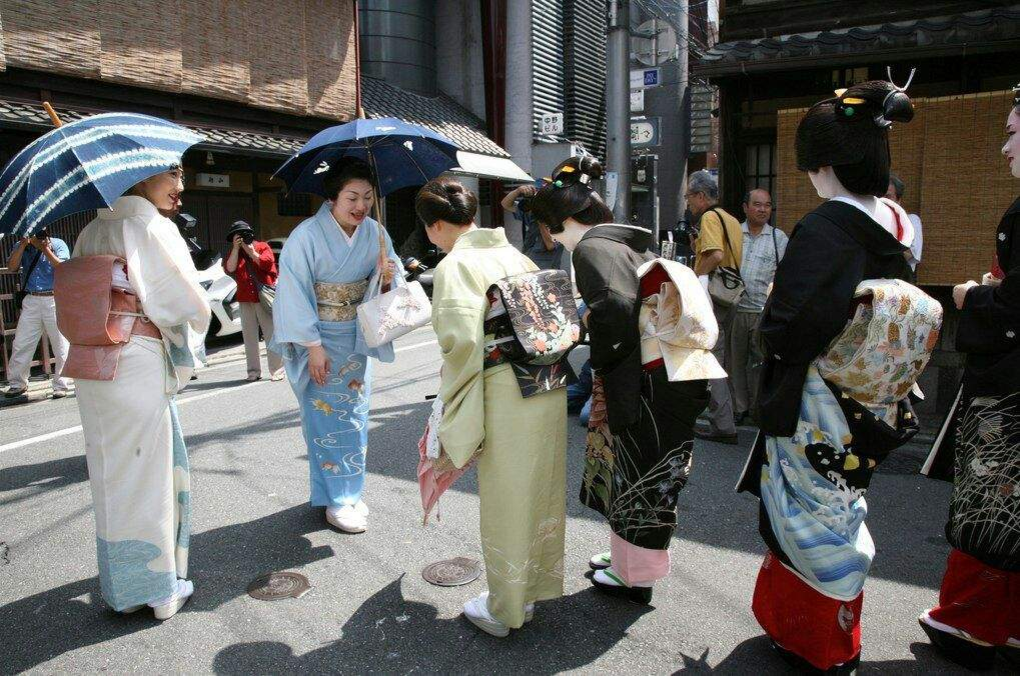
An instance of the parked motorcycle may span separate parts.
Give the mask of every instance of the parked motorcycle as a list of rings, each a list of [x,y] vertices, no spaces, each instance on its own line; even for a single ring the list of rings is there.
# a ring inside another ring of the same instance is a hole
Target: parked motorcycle
[[[236,281],[226,273],[222,266],[222,255],[216,251],[204,248],[198,243],[194,235],[197,218],[185,213],[177,213],[173,219],[189,247],[193,261],[198,272],[199,283],[206,292],[212,315],[207,337],[221,337],[231,335],[241,331],[239,305],[236,299]]]

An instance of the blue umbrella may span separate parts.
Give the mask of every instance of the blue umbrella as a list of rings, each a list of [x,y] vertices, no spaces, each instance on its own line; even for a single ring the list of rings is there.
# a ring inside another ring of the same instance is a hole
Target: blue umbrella
[[[352,157],[364,160],[372,166],[377,176],[380,195],[384,196],[400,188],[423,184],[459,164],[456,155],[458,147],[454,142],[429,129],[393,118],[360,119],[323,130],[310,139],[299,151],[279,168],[274,176],[282,179],[291,191],[314,193],[329,198],[323,186],[323,179],[331,168],[344,158]]]
[[[201,141],[202,137],[183,127],[165,120],[145,115],[128,113],[108,113],[89,117],[55,128],[19,152],[0,173],[0,235],[27,236],[58,219],[71,214],[110,206],[135,184],[180,164],[182,155],[189,147]]]

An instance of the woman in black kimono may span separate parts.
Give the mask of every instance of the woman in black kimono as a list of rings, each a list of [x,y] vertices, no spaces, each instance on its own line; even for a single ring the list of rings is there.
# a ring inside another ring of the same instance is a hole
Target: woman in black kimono
[[[643,285],[637,269],[655,259],[650,232],[643,228],[612,223],[613,214],[590,185],[602,176],[602,167],[591,157],[568,159],[554,171],[552,182],[540,190],[531,203],[534,214],[548,227],[554,239],[571,252],[577,287],[588,309],[583,318],[590,335],[591,361],[595,374],[581,502],[606,516],[612,529],[610,551],[591,558],[592,582],[600,590],[646,603],[651,600],[653,582],[669,573],[669,546],[677,521],[677,498],[691,471],[694,421],[709,402],[705,377],[673,383],[662,359],[643,359],[639,320],[643,298],[657,292],[664,279],[649,277]],[[704,349],[695,357],[701,363],[716,363]]]
[[[960,311],[956,340],[957,350],[968,355],[960,397],[951,411],[924,470],[930,477],[955,481],[945,533],[952,548],[940,592],[939,605],[922,613],[918,620],[933,644],[951,660],[972,668],[991,668],[997,651],[1020,660],[1020,244],[1020,198],[1005,213],[996,232],[997,269],[985,275],[982,285],[972,281],[954,287],[954,301]],[[1007,121],[1007,141],[1003,149],[1013,176],[1020,179],[1020,85]]]
[[[892,122],[908,122],[914,113],[908,96],[889,82],[873,81],[856,85],[810,108],[795,135],[798,169],[807,172],[819,195],[827,201],[801,219],[793,231],[761,319],[760,334],[764,358],[756,418],[762,428],[738,488],[760,496],[759,530],[769,549],[758,576],[752,610],[777,651],[785,660],[810,671],[848,673],[859,663],[862,590],[875,549],[866,525],[867,503],[863,497],[877,463],[918,430],[906,397],[936,338],[942,309],[916,288],[895,280],[910,280],[910,270],[904,255],[913,237],[912,225],[900,206],[883,198],[889,181],[888,128]],[[907,321],[880,334],[886,343],[869,346],[868,356],[885,359],[853,375],[857,382],[887,395],[881,402],[851,391],[825,368],[833,363],[864,364],[849,329],[864,327],[869,341],[879,334],[867,331],[868,321],[886,307],[890,294],[898,298],[891,321]]]

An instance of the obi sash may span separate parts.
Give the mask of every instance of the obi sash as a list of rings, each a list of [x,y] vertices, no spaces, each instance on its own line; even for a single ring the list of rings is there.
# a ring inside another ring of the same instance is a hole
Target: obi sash
[[[63,263],[54,270],[54,291],[58,329],[71,345],[60,376],[77,379],[111,381],[115,379],[121,351],[133,334],[161,340],[163,334],[140,311],[138,300],[127,281],[126,260],[112,255],[96,255],[72,259]]]
[[[363,300],[368,288],[369,280],[365,279],[350,283],[338,283],[316,282],[314,286],[318,315],[320,321],[335,322],[353,321],[357,315],[357,308]]]
[[[510,363],[524,398],[566,386],[576,379],[566,357],[579,339],[580,325],[568,275],[563,270],[524,273],[507,277],[492,285],[487,293],[490,308],[485,317],[484,328],[487,340],[484,350],[483,364],[486,369],[505,363]]]

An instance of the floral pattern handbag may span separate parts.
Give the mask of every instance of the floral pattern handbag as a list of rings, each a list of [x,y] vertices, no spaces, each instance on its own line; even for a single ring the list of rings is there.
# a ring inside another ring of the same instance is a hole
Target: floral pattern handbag
[[[379,260],[376,272],[371,282],[365,299],[357,308],[358,325],[363,335],[366,345],[371,348],[376,348],[389,343],[413,330],[430,323],[432,311],[431,304],[421,284],[417,281],[396,286],[385,293],[381,293],[382,283],[382,273],[387,259],[385,240],[381,224],[379,230]],[[394,274],[394,285],[400,275]]]

